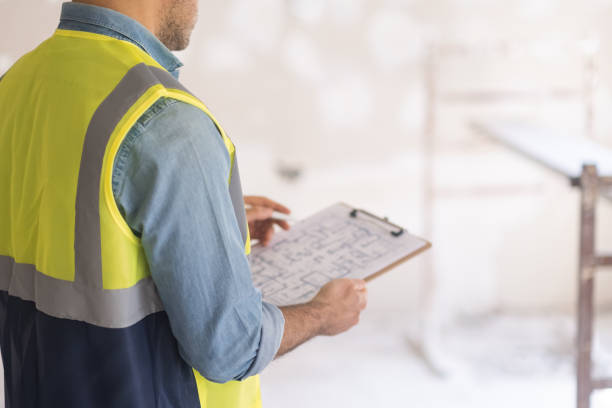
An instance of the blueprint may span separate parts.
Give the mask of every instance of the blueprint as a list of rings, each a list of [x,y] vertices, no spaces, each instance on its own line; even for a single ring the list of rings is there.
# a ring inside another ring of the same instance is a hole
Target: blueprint
[[[268,247],[257,246],[253,247],[250,257],[252,276],[255,286],[261,290],[265,301],[281,306],[301,303],[309,301],[325,283],[338,278],[357,278],[364,279],[428,247],[428,242],[405,231],[399,236],[393,236],[390,232],[398,230],[384,222],[360,213],[355,217],[350,216],[352,208],[345,204],[339,202],[292,226],[291,230],[278,232]]]

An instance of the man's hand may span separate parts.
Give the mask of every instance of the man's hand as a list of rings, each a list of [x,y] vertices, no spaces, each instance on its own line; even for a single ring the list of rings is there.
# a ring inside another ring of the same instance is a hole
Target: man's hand
[[[360,315],[367,305],[367,289],[364,281],[357,279],[339,279],[327,283],[319,292],[312,301],[305,304],[285,307],[281,307],[285,320],[285,329],[277,357],[284,354],[317,335],[334,335],[344,332],[358,323]]]
[[[310,303],[318,306],[324,311],[319,334],[324,335],[335,335],[344,332],[358,323],[361,311],[367,306],[367,291],[365,281],[356,279],[339,279],[330,282],[323,287]]]
[[[250,238],[257,239],[265,246],[269,243],[274,233],[274,225],[279,225],[282,229],[287,230],[291,227],[285,220],[278,220],[273,218],[274,211],[286,214],[290,214],[290,210],[286,207],[265,197],[255,196],[245,196],[244,200],[246,207],[246,215],[249,227]]]

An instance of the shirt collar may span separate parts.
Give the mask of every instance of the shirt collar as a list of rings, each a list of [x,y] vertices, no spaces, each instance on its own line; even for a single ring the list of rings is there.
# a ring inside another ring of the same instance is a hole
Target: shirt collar
[[[168,71],[172,73],[183,65],[179,59],[145,27],[135,20],[121,13],[107,8],[74,2],[64,2],[62,6],[59,28],[62,28],[62,23],[67,23],[74,22],[83,24],[82,31],[89,31],[86,26],[96,26],[105,30],[98,30],[98,34],[110,31],[119,34],[119,38],[125,39],[134,43],[139,46]]]

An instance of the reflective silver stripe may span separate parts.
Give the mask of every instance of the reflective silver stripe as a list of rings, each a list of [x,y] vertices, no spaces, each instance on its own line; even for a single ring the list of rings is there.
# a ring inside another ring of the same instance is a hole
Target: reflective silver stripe
[[[234,156],[233,167],[231,173],[231,178],[229,186],[229,191],[235,214],[236,219],[238,223],[244,243],[246,244],[248,228],[245,211],[243,194],[242,190],[236,153]]]
[[[161,84],[165,87],[190,92],[165,70],[142,63],[132,67],[115,88],[100,105],[92,117],[85,137],[79,173],[76,199],[75,238],[75,282],[102,289],[102,276],[99,200],[100,179],[105,150],[111,135],[118,123],[132,106],[148,89],[157,84]],[[246,221],[239,177],[235,176],[232,180],[233,187],[229,185],[234,208],[244,241],[246,242]]]
[[[114,89],[100,105],[94,114],[89,124],[84,142],[79,173],[76,200],[75,239],[74,243],[75,255],[75,283],[82,284],[101,289],[103,288],[102,277],[99,198],[100,192],[100,180],[104,155],[110,136],[121,119],[140,97],[150,88],[160,82],[143,62],[131,68]]]
[[[149,66],[150,71],[164,87],[171,89],[177,89],[185,92],[193,96],[193,94],[189,91],[176,79],[170,74],[166,71],[157,67]]]
[[[9,256],[0,256],[0,290],[7,290],[10,295],[15,296],[27,301],[35,301],[37,309],[51,316],[81,321],[107,328],[123,328],[133,325],[147,316],[163,309],[152,280],[148,278],[141,281],[136,285],[127,289],[109,290],[103,290],[76,283],[52,278],[37,271],[34,265],[17,263]]]

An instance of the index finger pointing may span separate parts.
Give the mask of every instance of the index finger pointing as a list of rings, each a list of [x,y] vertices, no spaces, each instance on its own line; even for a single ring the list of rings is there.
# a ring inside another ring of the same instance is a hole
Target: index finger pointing
[[[279,212],[286,214],[290,214],[290,209],[285,206],[266,197],[258,196],[249,196],[245,198],[245,203],[254,206],[260,206],[270,208]]]

